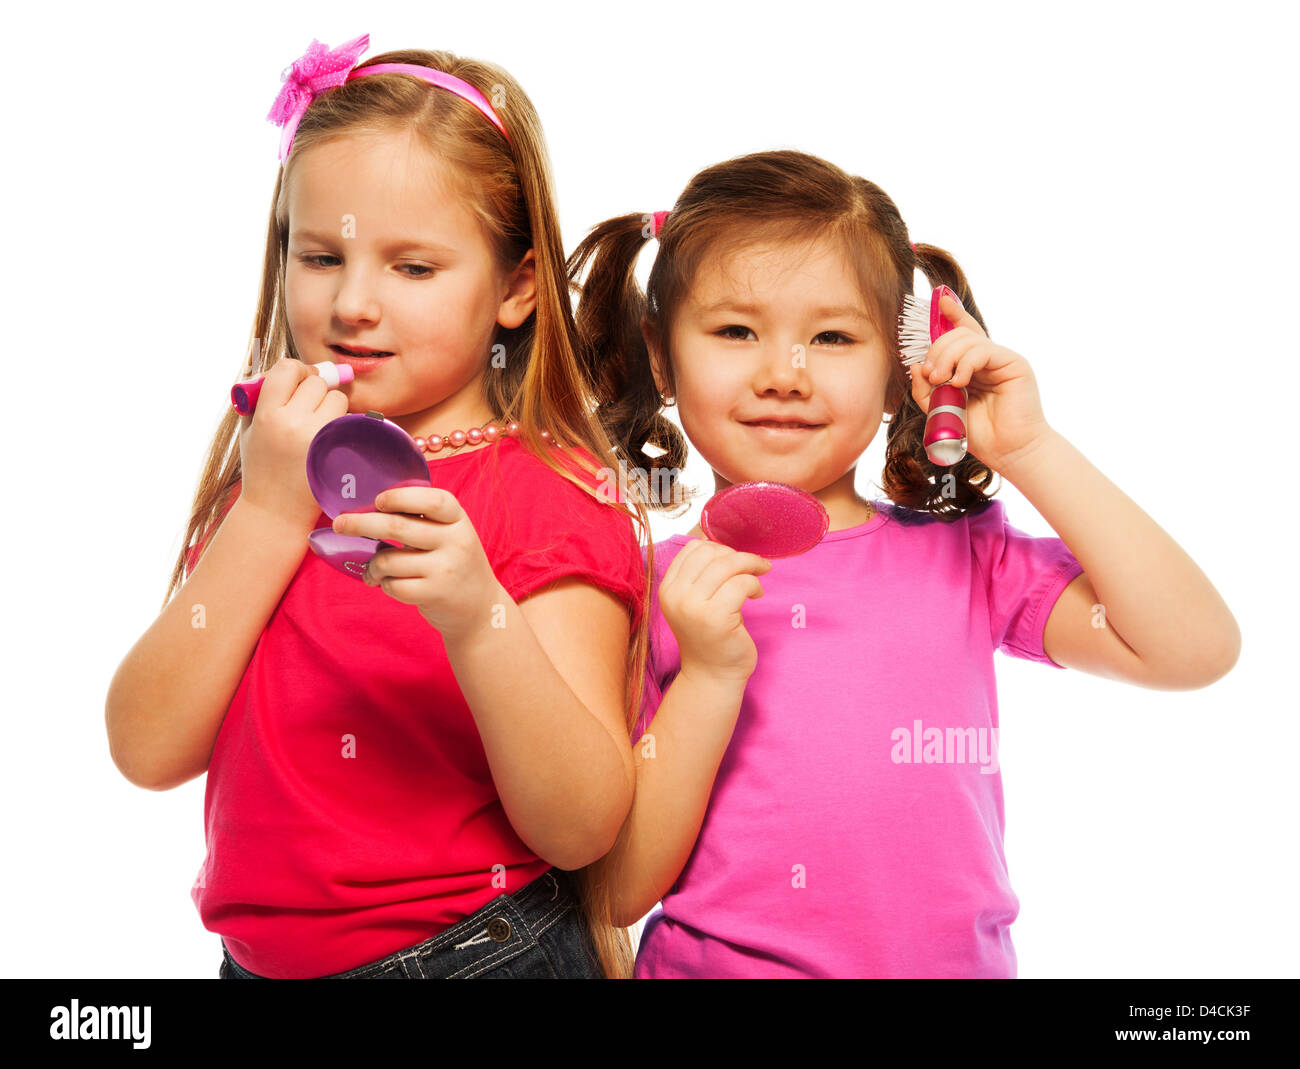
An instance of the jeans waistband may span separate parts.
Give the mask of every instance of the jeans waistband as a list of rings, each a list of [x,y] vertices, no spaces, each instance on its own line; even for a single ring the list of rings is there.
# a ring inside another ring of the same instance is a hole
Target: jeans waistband
[[[382,974],[415,978],[469,977],[493,968],[537,946],[537,939],[572,909],[580,908],[571,873],[552,868],[511,895],[499,895],[468,917],[424,941],[368,964],[322,978],[367,978]],[[237,978],[265,979],[237,965],[221,943],[227,966]]]

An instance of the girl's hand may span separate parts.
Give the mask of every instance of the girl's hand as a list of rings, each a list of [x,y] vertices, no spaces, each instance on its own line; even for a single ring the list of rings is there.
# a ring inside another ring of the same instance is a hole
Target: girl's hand
[[[757,654],[755,645],[745,628],[741,609],[746,600],[764,594],[757,576],[771,569],[771,562],[755,554],[738,552],[730,547],[702,539],[692,539],[675,557],[665,574],[658,591],[659,605],[680,647],[682,675],[746,681],[756,668]]]
[[[495,576],[473,524],[455,497],[448,491],[432,487],[412,486],[389,488],[374,499],[379,512],[339,514],[332,526],[337,533],[400,542],[402,548],[383,547],[369,561],[362,576],[367,585],[378,585],[389,596],[402,603],[416,606],[422,616],[446,638],[454,638],[490,623],[493,603],[502,603],[510,597]]]
[[[1051,431],[1044,417],[1035,377],[1025,357],[990,341],[980,324],[954,300],[946,295],[941,298],[941,311],[956,327],[932,343],[924,362],[911,366],[912,395],[924,412],[929,413],[929,397],[935,387],[951,380],[951,385],[967,388],[967,443],[969,452],[1002,475],[1008,463],[1034,449]]]
[[[241,498],[308,530],[322,511],[311,493],[306,477],[306,454],[312,438],[324,425],[348,412],[348,395],[339,389],[330,389],[320,377],[310,372],[306,363],[293,359],[280,359],[266,375],[254,414],[240,417],[239,445],[241,458]]]

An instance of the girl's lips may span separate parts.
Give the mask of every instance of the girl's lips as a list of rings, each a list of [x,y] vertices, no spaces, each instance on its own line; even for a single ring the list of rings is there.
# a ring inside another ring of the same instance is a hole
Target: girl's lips
[[[378,366],[394,354],[388,354],[381,356],[363,356],[348,352],[340,347],[330,346],[331,350],[335,355],[338,362],[346,363],[353,368],[355,374],[360,374]]]
[[[778,434],[790,434],[817,430],[822,425],[813,425],[793,422],[771,421],[758,421],[756,422],[745,422],[744,425],[751,428]]]

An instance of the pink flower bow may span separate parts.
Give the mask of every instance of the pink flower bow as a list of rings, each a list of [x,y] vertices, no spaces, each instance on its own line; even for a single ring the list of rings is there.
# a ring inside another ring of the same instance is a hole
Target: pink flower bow
[[[279,158],[282,163],[287,159],[298,124],[313,99],[323,91],[344,84],[359,57],[369,46],[369,37],[366,33],[331,51],[323,44],[313,39],[307,51],[282,74],[283,85],[268,116],[268,120],[283,127]]]

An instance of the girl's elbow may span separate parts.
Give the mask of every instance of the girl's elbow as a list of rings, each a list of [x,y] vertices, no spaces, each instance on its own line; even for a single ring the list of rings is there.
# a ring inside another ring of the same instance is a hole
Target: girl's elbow
[[[1202,659],[1204,673],[1198,687],[1208,687],[1225,677],[1236,665],[1240,657],[1242,643],[1240,631],[1234,619],[1230,618],[1230,626],[1225,629],[1221,640],[1217,647],[1207,653]]]
[[[646,916],[654,907],[653,903],[644,909],[639,906],[628,907],[622,903],[611,903],[611,923],[614,928],[631,928]]]
[[[612,843],[605,846],[593,846],[591,840],[571,841],[557,844],[537,854],[543,860],[555,867],[567,871],[576,871],[594,863],[606,855],[612,847]]]
[[[581,832],[576,831],[553,844],[544,859],[559,868],[571,871],[583,868],[604,858],[615,847],[622,824],[621,820],[615,824],[604,823]]]
[[[1239,626],[1234,617],[1231,621],[1231,627],[1228,644],[1228,654],[1222,674],[1225,675],[1235,667],[1240,657],[1242,646],[1242,638]]]
[[[1240,644],[1231,649],[1206,651],[1199,656],[1183,662],[1176,668],[1168,669],[1163,675],[1155,676],[1148,685],[1156,689],[1178,691],[1189,691],[1207,688],[1223,679],[1236,665],[1240,652]]]
[[[626,815],[626,809],[620,812],[606,810],[598,821],[581,822],[571,821],[559,832],[533,848],[539,857],[558,868],[569,871],[581,869],[602,859],[614,849]]]
[[[629,874],[628,877],[610,886],[610,900],[611,922],[615,927],[630,928],[650,914],[662,899],[662,895],[649,889],[646,885]]]
[[[1238,664],[1242,646],[1241,635],[1234,618],[1229,617],[1227,624],[1194,642],[1186,642],[1166,652],[1166,656],[1158,662],[1159,668],[1152,670],[1144,684],[1154,689],[1186,691],[1207,688],[1223,678]]]

